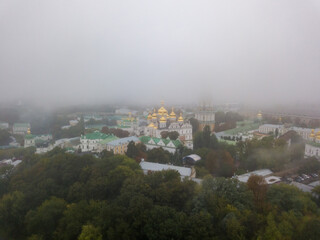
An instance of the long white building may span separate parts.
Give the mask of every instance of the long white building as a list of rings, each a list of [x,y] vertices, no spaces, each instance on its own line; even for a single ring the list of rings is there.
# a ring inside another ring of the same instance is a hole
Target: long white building
[[[264,124],[260,126],[259,127],[259,132],[264,134],[268,134],[271,133],[275,134],[278,128],[278,135],[282,135],[288,131],[290,130],[283,125],[269,124]]]

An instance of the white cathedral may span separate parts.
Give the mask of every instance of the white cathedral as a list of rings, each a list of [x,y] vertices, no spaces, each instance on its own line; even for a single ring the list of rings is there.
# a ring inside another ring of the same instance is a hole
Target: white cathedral
[[[165,103],[161,102],[161,106],[158,111],[154,109],[153,113],[150,112],[147,118],[148,126],[146,126],[144,130],[144,135],[152,137],[161,138],[161,132],[167,131],[169,132],[173,132],[175,131],[179,133],[179,140],[182,141],[187,148],[193,149],[192,126],[191,124],[183,119],[182,114],[178,117],[177,117],[172,108],[170,115],[169,115],[167,110],[164,108],[164,104]]]

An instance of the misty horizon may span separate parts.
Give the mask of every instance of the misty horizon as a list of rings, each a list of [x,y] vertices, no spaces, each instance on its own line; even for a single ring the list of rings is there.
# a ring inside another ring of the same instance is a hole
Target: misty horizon
[[[170,104],[195,104],[205,100],[218,104],[229,102],[235,102],[256,105],[278,105],[311,103],[316,104],[320,101],[318,90],[320,86],[320,29],[316,27],[320,20],[320,3],[314,0],[306,1],[288,0],[227,2],[223,1],[163,1],[159,2],[139,1],[49,1],[5,1],[0,4],[0,29],[2,34],[0,42],[1,55],[0,60],[0,102],[20,101],[53,106],[115,103],[156,105],[162,100]]]

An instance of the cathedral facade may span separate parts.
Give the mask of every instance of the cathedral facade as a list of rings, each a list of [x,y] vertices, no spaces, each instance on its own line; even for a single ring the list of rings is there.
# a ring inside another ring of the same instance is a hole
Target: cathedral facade
[[[193,149],[192,126],[189,122],[184,120],[184,119],[181,113],[179,117],[174,113],[173,107],[170,115],[165,108],[163,102],[162,102],[160,107],[157,112],[154,108],[153,113],[150,112],[147,118],[148,126],[145,127],[144,131],[144,135],[152,137],[161,138],[161,133],[166,131],[169,132],[173,132],[175,131],[179,133],[179,140],[184,143],[187,148]]]

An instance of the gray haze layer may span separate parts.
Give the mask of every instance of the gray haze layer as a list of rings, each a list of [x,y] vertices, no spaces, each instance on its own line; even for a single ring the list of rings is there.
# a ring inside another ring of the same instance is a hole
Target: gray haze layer
[[[255,0],[227,1],[163,0],[159,1],[141,0],[88,1],[80,0],[1,0],[0,8],[0,102],[16,99],[30,100],[43,104],[108,103],[108,101],[120,101],[135,103],[157,103],[161,100],[178,103],[198,101],[205,98],[217,102],[246,102],[263,103],[316,102],[320,100],[320,0]]]

